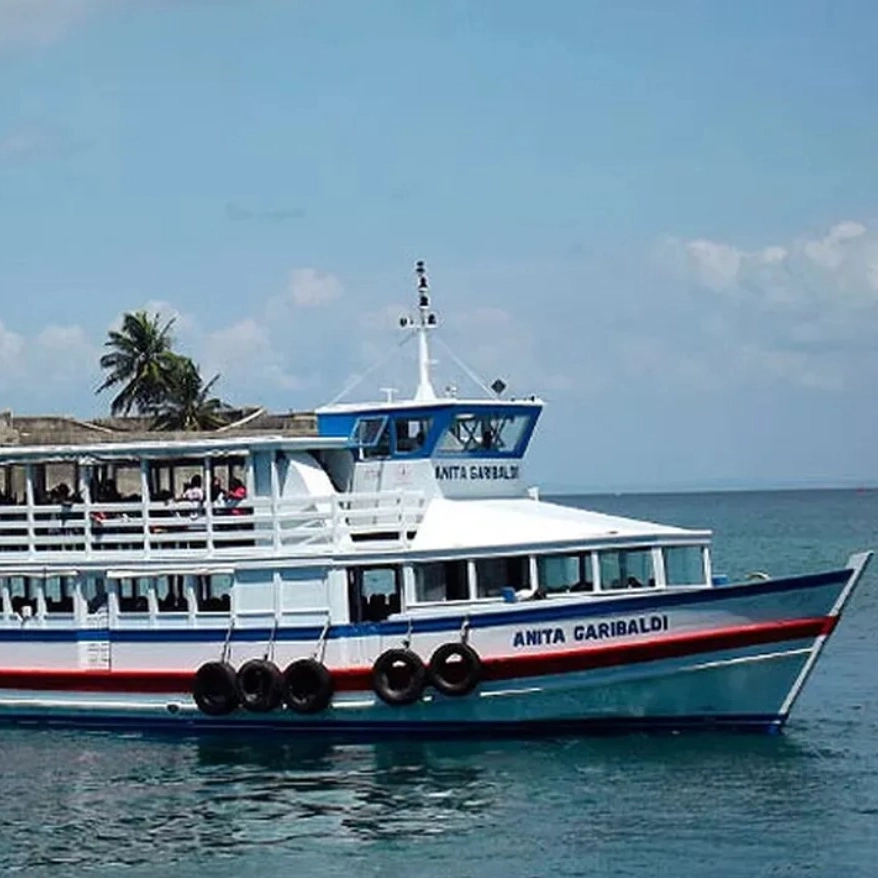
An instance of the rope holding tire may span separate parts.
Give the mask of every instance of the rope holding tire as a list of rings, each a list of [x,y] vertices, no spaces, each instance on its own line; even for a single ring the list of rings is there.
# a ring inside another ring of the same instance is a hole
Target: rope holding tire
[[[449,643],[441,644],[435,651],[429,660],[428,673],[431,684],[441,693],[448,696],[465,696],[476,688],[483,676],[483,667],[480,658],[475,650],[466,643]]]
[[[248,711],[259,713],[270,712],[280,705],[283,693],[283,675],[274,663],[265,659],[251,659],[243,664],[237,673],[236,680],[237,693],[241,704]]]
[[[199,710],[209,716],[223,716],[231,713],[238,707],[240,702],[236,682],[236,672],[230,663],[222,661],[212,661],[201,665],[196,672],[193,687],[193,697]]]
[[[387,650],[376,659],[372,671],[372,679],[374,691],[385,703],[395,706],[407,705],[419,700],[425,687],[427,673],[423,662],[417,654],[406,648],[395,648]]]
[[[331,674],[325,665],[312,658],[302,658],[292,662],[284,671],[282,696],[284,704],[291,710],[303,714],[313,714],[321,712],[329,706],[334,692],[334,686]]]

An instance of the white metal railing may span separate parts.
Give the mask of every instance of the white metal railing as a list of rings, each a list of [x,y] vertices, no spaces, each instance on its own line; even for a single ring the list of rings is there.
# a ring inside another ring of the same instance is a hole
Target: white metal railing
[[[122,553],[145,557],[182,552],[215,555],[301,551],[330,551],[349,542],[372,538],[405,546],[415,533],[423,517],[426,501],[422,492],[400,491],[281,498],[274,502],[268,497],[248,498],[235,505],[188,502],[128,502],[45,505],[0,506],[0,564],[6,560],[44,560],[48,555],[117,556]]]

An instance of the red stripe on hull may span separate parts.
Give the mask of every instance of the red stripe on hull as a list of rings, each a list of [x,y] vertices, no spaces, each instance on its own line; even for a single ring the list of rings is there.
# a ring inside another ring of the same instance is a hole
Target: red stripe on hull
[[[670,635],[649,640],[546,653],[508,656],[483,659],[486,680],[507,680],[642,663],[705,653],[829,635],[837,623],[837,617],[818,617],[791,621],[757,624],[704,632]],[[9,669],[0,669],[0,689],[147,694],[189,694],[192,688],[194,671]],[[337,692],[371,690],[371,668],[333,669],[332,675]]]

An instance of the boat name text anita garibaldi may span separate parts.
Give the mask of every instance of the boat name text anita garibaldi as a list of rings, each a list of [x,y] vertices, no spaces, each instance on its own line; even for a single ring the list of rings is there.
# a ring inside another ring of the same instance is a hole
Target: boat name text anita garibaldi
[[[645,635],[669,630],[669,620],[667,615],[653,615],[620,620],[613,620],[605,622],[578,624],[569,629],[558,627],[524,629],[514,632],[512,643],[513,647],[542,646],[594,640],[600,640],[638,635]]]

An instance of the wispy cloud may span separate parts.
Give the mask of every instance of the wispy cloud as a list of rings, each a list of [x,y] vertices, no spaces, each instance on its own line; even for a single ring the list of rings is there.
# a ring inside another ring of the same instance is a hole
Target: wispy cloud
[[[694,327],[707,342],[703,349],[721,350],[729,363],[735,363],[738,379],[757,373],[774,379],[825,390],[840,390],[854,374],[862,375],[864,365],[878,366],[871,362],[878,328],[878,231],[865,223],[849,220],[834,225],[825,231],[754,249],[741,248],[731,243],[702,239],[666,238],[655,251],[660,265],[692,292],[689,304]]]

